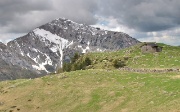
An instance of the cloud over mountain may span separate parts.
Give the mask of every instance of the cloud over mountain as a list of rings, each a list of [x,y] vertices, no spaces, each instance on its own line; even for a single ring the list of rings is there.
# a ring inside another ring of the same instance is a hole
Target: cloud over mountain
[[[121,0],[50,0],[32,0],[28,1],[22,0],[1,0],[0,3],[0,29],[1,27],[0,35],[1,35],[0,39],[3,40],[7,37],[8,39],[10,34],[12,35],[17,35],[21,33],[26,33],[31,30],[38,26],[50,21],[56,18],[63,17],[67,18],[79,23],[85,23],[89,25],[96,25],[102,22],[100,18],[112,18],[116,19],[116,23],[122,26],[125,26],[127,30],[133,30],[136,35],[142,35],[139,33],[154,32],[159,32],[169,30],[174,31],[180,28],[180,16],[179,12],[180,8],[180,0],[125,0],[127,1]],[[180,32],[178,32],[178,36],[176,38],[180,35]],[[107,27],[105,23],[105,27]]]

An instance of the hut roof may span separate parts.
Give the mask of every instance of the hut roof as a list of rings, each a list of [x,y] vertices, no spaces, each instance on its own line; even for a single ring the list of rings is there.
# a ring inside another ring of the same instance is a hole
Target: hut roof
[[[141,46],[147,45],[153,47],[157,47],[159,46],[155,43],[145,43],[147,42],[143,43],[140,47],[143,47]]]

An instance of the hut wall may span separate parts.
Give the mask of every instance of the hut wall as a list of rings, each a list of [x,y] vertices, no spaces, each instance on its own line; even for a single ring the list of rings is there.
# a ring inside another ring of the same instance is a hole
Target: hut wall
[[[157,47],[157,52],[161,52],[162,51],[162,47]]]
[[[148,45],[145,45],[141,47],[141,51],[144,53],[151,53],[156,52],[156,48],[154,48]]]

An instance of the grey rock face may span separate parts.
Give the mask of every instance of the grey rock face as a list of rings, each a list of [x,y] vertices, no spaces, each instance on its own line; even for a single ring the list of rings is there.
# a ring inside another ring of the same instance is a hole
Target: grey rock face
[[[75,52],[83,53],[92,52],[99,52],[117,50],[132,46],[140,42],[124,33],[120,32],[116,32],[103,30],[82,24],[79,24],[67,19],[59,18],[37,28],[30,32],[26,35],[9,42],[7,45],[0,43],[0,80],[14,79],[21,78],[32,78],[45,75],[49,73],[56,72],[57,69],[61,67],[64,61],[69,62],[71,58]]]

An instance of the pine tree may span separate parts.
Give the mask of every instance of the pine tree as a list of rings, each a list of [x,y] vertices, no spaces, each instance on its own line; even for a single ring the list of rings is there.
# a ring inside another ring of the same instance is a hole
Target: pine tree
[[[80,56],[78,53],[75,53],[73,58],[71,59],[71,63],[75,63],[78,59]]]
[[[91,61],[89,57],[86,57],[85,60],[85,66],[87,66],[91,65]]]

